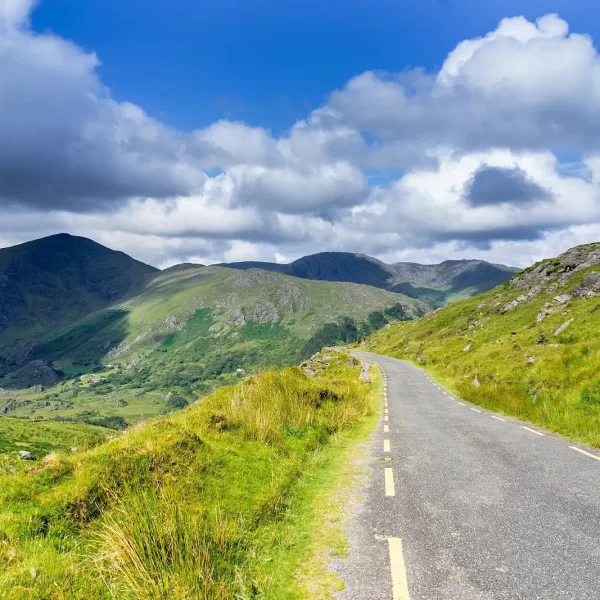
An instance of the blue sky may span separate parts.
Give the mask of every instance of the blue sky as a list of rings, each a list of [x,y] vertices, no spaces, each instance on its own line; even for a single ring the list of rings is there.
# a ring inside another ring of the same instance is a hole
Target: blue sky
[[[1,0],[0,15],[0,247],[63,231],[86,236],[160,267],[184,261],[288,260],[319,251],[357,251],[389,261],[439,262],[446,259],[479,258],[522,267],[575,245],[600,240],[600,54],[600,8],[587,0],[344,0],[290,2],[279,0],[220,0],[216,2],[177,0]]]
[[[434,71],[458,42],[492,30],[503,17],[523,14],[532,20],[545,13],[557,12],[570,23],[572,29],[595,34],[600,27],[600,9],[588,0],[305,0],[220,0],[216,2],[190,0],[46,0],[33,12],[33,28],[40,32],[50,30],[98,54],[101,60],[100,75],[117,99],[133,101],[154,116],[178,128],[192,130],[224,117],[269,128],[276,134],[321,105],[332,90],[341,87],[350,77],[372,68],[394,72],[417,66]]]

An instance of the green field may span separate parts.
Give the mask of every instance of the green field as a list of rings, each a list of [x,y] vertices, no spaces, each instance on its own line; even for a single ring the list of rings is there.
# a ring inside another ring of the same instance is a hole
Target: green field
[[[596,283],[600,245],[595,244],[576,248],[555,259],[541,262],[520,274],[511,281],[482,295],[455,303],[416,322],[395,324],[374,334],[365,341],[365,349],[416,362],[464,398],[487,408],[524,419],[600,448],[600,336],[600,298]]]
[[[155,419],[87,452],[51,454],[39,464],[22,466],[17,473],[0,473],[0,533],[1,597],[10,599],[189,598],[219,599],[256,598],[289,600],[331,598],[330,589],[341,584],[323,570],[330,553],[344,552],[344,537],[330,519],[339,519],[348,491],[337,475],[353,471],[349,461],[356,443],[365,439],[377,420],[379,379],[373,387],[358,381],[360,367],[342,353],[323,358],[323,372],[310,379],[298,368],[264,372],[232,387],[226,387],[167,418]]]

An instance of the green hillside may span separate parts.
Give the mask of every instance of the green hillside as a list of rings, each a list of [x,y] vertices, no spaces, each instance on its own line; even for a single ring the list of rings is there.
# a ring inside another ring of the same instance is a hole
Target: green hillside
[[[353,449],[358,441],[364,441],[378,420],[381,382],[373,371],[374,386],[359,381],[360,365],[346,354],[325,355],[311,365],[319,374],[308,378],[300,368],[266,372],[219,391],[172,416],[151,421],[91,450],[52,454],[38,463],[18,463],[10,472],[0,468],[0,567],[2,574],[1,597],[10,600],[180,599],[231,600],[238,598],[273,600],[325,600],[338,581],[324,571],[332,552],[342,553],[347,543],[337,527],[348,494],[342,491],[355,478]]]
[[[547,428],[600,447],[600,337],[596,334],[600,329],[600,244],[591,244],[572,249],[555,259],[545,260],[527,269],[505,284],[479,296],[453,304],[428,315],[418,322],[395,324],[370,336],[363,345],[368,350],[414,361],[428,370],[466,399],[491,409],[532,421]]]
[[[144,418],[182,407],[189,401],[221,385],[235,382],[259,368],[291,365],[325,345],[351,342],[392,320],[412,318],[424,313],[428,307],[419,301],[379,289],[355,284],[304,280],[261,270],[236,271],[227,268],[184,265],[160,272],[148,282],[141,293],[124,302],[96,312],[41,339],[23,367],[11,360],[10,352],[4,358],[6,375],[0,381],[0,412],[11,416],[76,420],[92,424],[120,428]]]
[[[156,273],[157,269],[135,260],[123,253],[111,250],[86,238],[59,234],[0,250],[0,355],[10,351],[18,362],[25,363],[36,342],[36,338],[59,325],[65,324],[115,302],[140,289],[149,275]],[[13,342],[27,338],[27,343],[15,347]]]
[[[456,300],[474,295],[490,289],[510,279],[518,270],[513,268],[478,260],[457,260],[428,265],[404,262],[388,264],[369,256],[344,252],[323,252],[301,258],[289,264],[257,262],[245,262],[231,263],[226,266],[238,269],[258,268],[283,273],[304,279],[351,282],[364,284],[404,294],[424,301],[435,308]]]

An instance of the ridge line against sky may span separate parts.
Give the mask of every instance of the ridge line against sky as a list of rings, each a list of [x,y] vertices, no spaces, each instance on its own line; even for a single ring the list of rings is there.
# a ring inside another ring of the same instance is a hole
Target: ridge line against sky
[[[446,259],[477,258],[521,267],[577,244],[600,240],[600,59],[590,32],[571,32],[567,21],[551,11],[553,2],[521,2],[525,12],[536,6],[538,18],[508,15],[495,28],[449,44],[452,49],[434,57],[436,36],[452,37],[440,18],[468,2],[432,3],[440,13],[429,20],[430,29],[415,16],[415,27],[427,37],[403,45],[403,59],[383,70],[362,70],[326,91],[325,98],[282,127],[279,118],[268,119],[269,104],[257,113],[266,122],[250,125],[239,119],[207,118],[209,111],[198,109],[198,128],[186,125],[195,115],[184,99],[187,89],[139,86],[132,92],[137,103],[125,100],[102,80],[101,74],[118,68],[119,49],[106,48],[114,64],[107,66],[93,50],[94,40],[104,47],[111,32],[86,20],[70,24],[88,41],[73,40],[53,31],[79,14],[73,1],[0,0],[0,247],[63,231],[82,235],[160,267],[186,261],[207,263],[246,260],[288,261],[317,251],[338,250],[374,255],[385,261],[439,262]],[[294,91],[296,105],[304,87],[315,97],[314,80],[325,80],[309,47],[328,26],[332,36],[353,30],[361,4],[337,13],[338,18],[303,31],[305,43],[288,61],[296,70],[304,51],[307,76],[292,84],[277,80],[264,83],[284,95]],[[192,43],[196,12],[171,14],[165,29],[173,28],[173,51]],[[170,114],[181,104],[185,118],[151,116],[143,110],[145,89],[154,107],[157,93],[169,96]],[[104,10],[135,29],[138,0],[125,8],[106,0]],[[272,24],[274,40],[279,18],[272,2],[258,2],[253,18]],[[260,72],[266,58],[248,56],[248,80]],[[352,62],[339,63],[339,73],[366,62],[358,51]],[[234,50],[238,20],[232,19],[231,37],[221,51]],[[171,62],[173,71],[191,74],[190,61]],[[226,115],[239,100],[223,87],[222,98],[229,98]],[[376,17],[384,18],[383,2],[370,5]],[[381,51],[370,53],[363,37],[364,54],[382,57]]]

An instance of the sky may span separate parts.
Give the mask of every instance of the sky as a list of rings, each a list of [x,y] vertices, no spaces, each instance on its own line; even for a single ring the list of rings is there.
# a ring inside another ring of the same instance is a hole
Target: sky
[[[600,59],[595,43],[600,37],[600,9],[587,0],[404,0],[303,0],[222,0],[215,2],[144,0],[0,0],[0,248],[59,232],[82,235],[162,268],[183,261],[206,263],[246,260],[288,261],[313,252],[337,250],[370,254],[388,262],[406,260],[427,263],[449,259],[476,258],[522,267],[582,243],[600,241]]]

